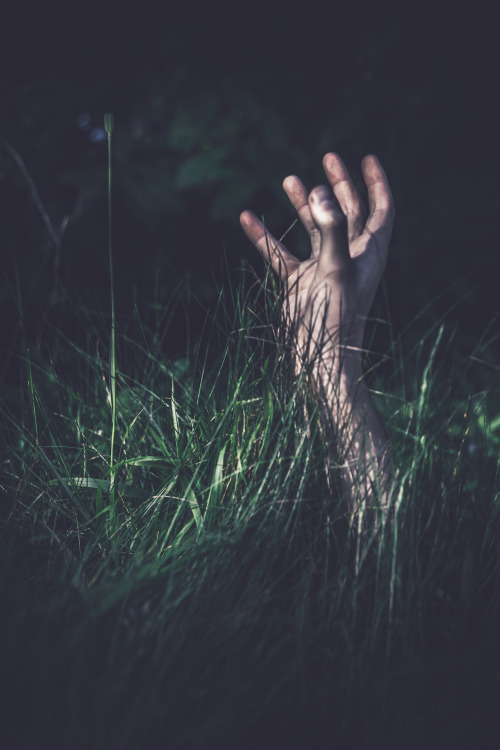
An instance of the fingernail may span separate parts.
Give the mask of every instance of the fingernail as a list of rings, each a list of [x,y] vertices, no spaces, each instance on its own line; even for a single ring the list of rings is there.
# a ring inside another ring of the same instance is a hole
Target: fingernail
[[[318,204],[322,202],[324,202],[325,198],[326,197],[324,193],[317,191],[316,191],[311,194],[311,197],[313,202]]]
[[[312,199],[314,203],[319,204],[325,203],[326,204],[333,204],[333,195],[325,186],[321,186],[312,192]]]

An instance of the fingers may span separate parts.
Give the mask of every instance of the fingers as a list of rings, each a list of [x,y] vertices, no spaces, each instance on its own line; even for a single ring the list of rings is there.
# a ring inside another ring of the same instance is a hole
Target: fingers
[[[244,211],[240,216],[240,223],[244,232],[248,238],[254,245],[266,261],[270,263],[273,269],[284,282],[292,272],[296,269],[299,264],[298,259],[289,252],[284,245],[274,238],[266,229],[262,222],[250,211]]]
[[[318,186],[311,191],[309,198],[309,205],[312,217],[320,233],[320,243],[319,266],[327,273],[333,270],[336,271],[344,269],[350,261],[349,246],[346,228],[346,219],[336,198],[330,189],[325,186]]]
[[[377,240],[374,244],[384,260],[386,256],[394,219],[394,203],[386,175],[377,158],[372,155],[365,157],[362,163],[363,174],[368,191],[369,214],[344,164],[336,153],[327,153],[323,160],[323,165],[334,194],[326,186],[319,186],[309,194],[301,181],[295,176],[286,177],[283,186],[302,223],[311,237],[312,257],[319,256],[319,264],[326,272],[345,268],[350,261],[349,244],[364,234]],[[300,261],[280,242],[269,233],[259,219],[249,210],[240,215],[240,222],[246,235],[277,274],[284,280],[300,266]]]
[[[332,266],[338,269],[344,266],[349,259],[349,254],[344,215],[337,201],[329,188],[320,185],[308,194],[307,190],[301,181],[295,176],[290,176],[285,179],[283,186],[292,204],[297,211],[302,223],[311,237],[312,251],[312,257],[320,255],[320,264],[324,264],[331,270]]]
[[[365,232],[372,236],[376,233],[380,241],[378,246],[384,246],[386,250],[390,240],[395,215],[393,198],[386,175],[378,159],[372,155],[364,157],[362,164],[363,175],[367,187],[370,211],[365,228]]]
[[[367,212],[364,204],[341,158],[336,153],[327,153],[323,159],[323,166],[326,174],[341,208],[347,219],[348,237],[351,242],[361,235],[364,229],[367,217]]]
[[[299,178],[295,176],[288,176],[283,183],[283,187],[299,216],[300,220],[310,236],[312,249],[312,257],[318,255],[320,250],[320,233],[312,217],[308,199],[309,195],[307,190]]]

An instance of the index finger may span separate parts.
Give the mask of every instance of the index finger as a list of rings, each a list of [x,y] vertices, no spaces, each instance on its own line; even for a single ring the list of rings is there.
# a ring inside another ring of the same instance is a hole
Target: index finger
[[[270,263],[276,274],[284,281],[296,269],[300,262],[289,250],[271,234],[267,230],[263,223],[250,211],[244,211],[240,216],[240,223],[244,232],[248,238],[254,245],[266,261]]]
[[[309,202],[309,195],[307,190],[299,178],[293,175],[286,178],[283,183],[284,190],[287,194],[290,201],[296,210],[303,225],[306,229],[310,237],[312,250],[312,257],[319,255],[321,242],[320,233],[312,217]]]

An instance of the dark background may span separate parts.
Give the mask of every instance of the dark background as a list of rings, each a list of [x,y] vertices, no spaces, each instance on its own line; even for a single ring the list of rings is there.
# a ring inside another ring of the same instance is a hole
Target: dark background
[[[458,344],[468,351],[497,312],[500,259],[498,244],[498,62],[499,12],[487,5],[446,14],[415,6],[393,10],[375,5],[338,10],[334,3],[313,8],[240,6],[235,16],[220,11],[200,12],[195,5],[109,10],[89,7],[21,7],[4,26],[0,86],[0,179],[3,356],[1,377],[6,385],[18,370],[18,356],[26,345],[51,348],[54,326],[75,338],[83,315],[109,313],[107,234],[107,156],[102,115],[114,112],[114,256],[118,313],[123,323],[136,304],[146,324],[156,302],[169,300],[181,274],[189,273],[191,294],[209,307],[215,302],[224,253],[235,284],[245,257],[261,272],[263,264],[240,230],[238,216],[245,207],[264,215],[271,230],[280,236],[295,217],[281,186],[284,176],[295,173],[310,187],[324,180],[320,158],[330,149],[339,152],[359,184],[361,157],[376,152],[387,171],[396,202],[397,217],[386,277],[386,291],[395,332],[401,331],[429,303],[418,324],[424,331],[454,304],[449,321],[459,328]],[[289,236],[289,246],[298,253],[308,251],[305,235],[296,227]],[[175,355],[185,334],[180,325],[165,344]],[[33,185],[50,220],[50,232],[35,202]],[[202,316],[193,311],[192,326],[200,327]],[[21,158],[32,185],[19,166]]]

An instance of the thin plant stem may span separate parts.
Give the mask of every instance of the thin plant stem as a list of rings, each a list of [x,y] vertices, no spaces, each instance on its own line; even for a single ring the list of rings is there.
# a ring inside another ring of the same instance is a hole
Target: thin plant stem
[[[35,398],[32,373],[31,366],[31,361],[29,349],[27,351],[27,356],[29,379],[29,383],[34,421],[36,444],[37,448],[39,444],[39,438],[37,418],[36,411]]]
[[[115,335],[115,313],[114,290],[114,281],[112,247],[112,172],[111,149],[111,142],[114,123],[114,116],[110,113],[104,115],[104,124],[107,135],[108,151],[108,245],[110,277],[111,321],[110,360],[110,381],[112,416],[111,443],[110,444],[110,479],[111,485],[110,508],[114,508],[114,482],[115,478],[114,461],[114,448],[116,428],[116,358]]]

